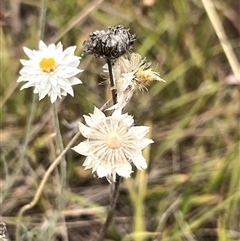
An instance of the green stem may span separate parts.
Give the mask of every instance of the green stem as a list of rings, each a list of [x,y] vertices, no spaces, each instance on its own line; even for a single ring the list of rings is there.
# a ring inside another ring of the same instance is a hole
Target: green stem
[[[42,0],[41,3],[41,9],[39,21],[39,39],[37,40],[42,40],[42,39],[44,35],[45,26],[46,20],[47,4],[47,0]]]
[[[64,156],[63,155],[60,165],[60,186],[59,203],[58,201],[59,207],[59,212],[60,210],[61,212],[65,205],[64,194],[64,189],[66,185],[66,176],[67,178],[66,169],[66,161]],[[56,134],[56,141],[59,152],[60,154],[64,149],[59,123],[58,115],[57,106],[56,102],[55,102],[52,107],[53,107],[53,116],[54,126]]]

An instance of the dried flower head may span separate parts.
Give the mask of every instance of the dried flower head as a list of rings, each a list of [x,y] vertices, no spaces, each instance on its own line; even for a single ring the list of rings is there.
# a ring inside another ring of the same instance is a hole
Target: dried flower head
[[[143,59],[138,53],[132,52],[133,53],[126,54],[117,59],[113,61],[113,75],[115,86],[114,88],[116,88],[118,97],[117,104],[109,108],[110,109],[120,108],[121,109],[126,106],[129,101],[133,95],[136,89],[142,90],[143,89],[147,89],[146,86],[153,81],[161,81],[165,82],[160,76],[160,74],[154,71],[150,68],[151,64],[150,62],[147,62],[145,58]],[[103,71],[108,73],[108,66],[105,64],[103,67]]]
[[[50,96],[50,99],[52,103],[56,101],[57,97],[61,98],[62,96],[66,96],[67,94],[74,95],[72,86],[83,82],[74,76],[83,71],[77,68],[80,62],[80,57],[74,56],[74,52],[77,46],[73,46],[66,48],[63,52],[63,47],[61,43],[56,44],[50,44],[48,47],[43,41],[39,41],[39,50],[31,50],[26,47],[23,48],[25,53],[29,58],[29,60],[20,60],[24,67],[20,70],[20,76],[16,82],[27,82],[22,86],[21,90],[25,88],[34,87],[34,93],[39,93],[39,100],[43,99],[46,95]]]
[[[79,122],[79,128],[83,136],[87,137],[87,140],[74,147],[73,150],[87,157],[83,165],[87,169],[92,169],[92,172],[96,172],[99,177],[106,177],[109,182],[115,182],[116,174],[128,178],[132,172],[132,169],[131,162],[139,169],[144,169],[148,167],[141,151],[148,145],[153,142],[152,139],[144,138],[145,134],[149,131],[149,127],[143,126],[133,126],[133,117],[126,114],[121,114],[121,111],[115,110],[111,116],[106,117],[104,113],[95,107],[94,112],[88,116],[84,116],[87,126]]]
[[[107,31],[101,30],[102,31],[97,30],[89,34],[89,39],[84,41],[83,46],[83,54],[91,54],[95,56],[95,57],[99,57],[111,59],[115,59],[120,57],[121,56],[125,53],[132,49],[132,46],[135,40],[135,35],[130,34],[129,30],[122,26],[123,25],[117,25],[119,26],[109,27]]]
[[[4,222],[1,222],[0,225],[0,240],[3,241],[7,241],[6,236],[5,234],[7,230],[6,225]]]

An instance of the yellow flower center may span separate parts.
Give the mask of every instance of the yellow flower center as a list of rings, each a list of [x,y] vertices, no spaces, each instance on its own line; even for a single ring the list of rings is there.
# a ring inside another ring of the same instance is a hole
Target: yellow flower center
[[[56,67],[56,63],[54,59],[55,58],[43,58],[39,64],[41,69],[45,72],[49,73],[54,71]]]
[[[113,149],[117,149],[121,147],[122,145],[122,139],[120,135],[119,137],[119,134],[114,132],[112,133],[111,133],[107,136],[106,140],[106,144],[107,144],[109,148]]]
[[[137,79],[139,80],[141,84],[146,84],[144,83],[150,82],[156,79],[156,78],[153,74],[151,69],[145,69],[142,67],[140,67],[136,74]]]

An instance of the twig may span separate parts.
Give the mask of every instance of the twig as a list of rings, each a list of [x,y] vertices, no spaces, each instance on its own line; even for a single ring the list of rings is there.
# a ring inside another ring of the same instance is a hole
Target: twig
[[[102,112],[106,107],[112,100],[112,98],[109,99],[109,100],[104,103],[104,104],[100,109]]]
[[[215,9],[213,2],[210,0],[202,0],[202,2],[208,15],[210,20],[217,35],[220,41],[220,43],[223,49],[231,67],[234,74],[237,79],[240,79],[240,67],[237,59],[233,51],[232,47],[229,42],[226,34],[225,33],[222,25],[218,15]]]
[[[49,167],[46,172],[38,188],[32,201],[21,208],[18,215],[17,222],[16,237],[19,237],[20,231],[20,224],[23,213],[35,206],[38,201],[46,183],[48,178],[49,177],[51,173],[60,162],[63,157],[73,144],[81,134],[82,133],[78,132],[69,143],[66,147],[61,153],[54,161]]]

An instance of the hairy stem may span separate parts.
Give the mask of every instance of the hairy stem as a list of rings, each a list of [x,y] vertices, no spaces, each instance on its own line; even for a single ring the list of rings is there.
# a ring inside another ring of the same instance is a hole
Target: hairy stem
[[[60,212],[64,207],[65,204],[64,189],[66,185],[66,161],[64,155],[60,163],[60,186],[59,199],[58,201],[59,206],[58,208]],[[53,107],[53,118],[54,126],[56,134],[56,139],[57,147],[61,154],[64,148],[60,130],[58,115],[57,106],[56,102],[55,102],[52,107]]]

